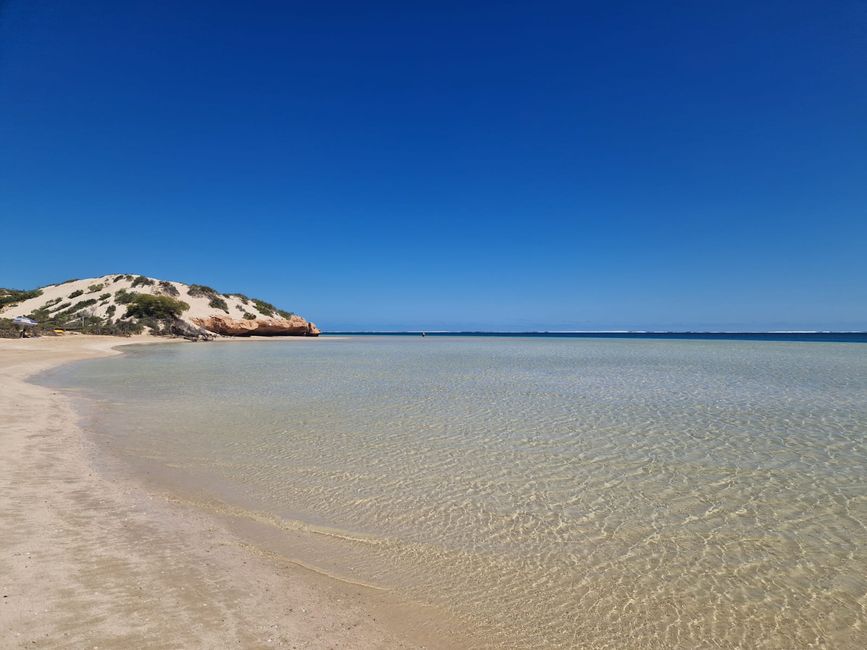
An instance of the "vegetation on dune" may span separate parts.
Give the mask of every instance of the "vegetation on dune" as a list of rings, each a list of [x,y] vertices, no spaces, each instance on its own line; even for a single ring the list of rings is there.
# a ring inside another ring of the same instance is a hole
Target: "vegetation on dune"
[[[112,322],[109,320],[106,324],[100,327],[100,331],[95,333],[114,335],[128,336],[136,334],[142,334],[144,327],[141,323],[133,321],[118,321]]]
[[[0,288],[0,309],[6,306],[43,295],[41,289],[29,290],[20,290],[4,288]]]
[[[115,295],[115,302],[119,304],[128,304],[133,301],[138,294],[137,292],[131,292],[124,289],[120,289]]]
[[[143,319],[170,320],[179,318],[182,313],[189,309],[189,304],[168,296],[158,296],[146,294],[135,294],[127,306],[126,317],[131,317]]]
[[[188,291],[189,296],[194,298],[201,297],[211,297],[218,296],[218,292],[214,289],[205,285],[191,284]]]
[[[163,294],[174,297],[178,297],[180,294],[178,290],[171,282],[165,281],[159,281],[159,289]]]
[[[0,318],[0,338],[17,338],[19,335],[19,331],[13,324],[11,319],[4,318]]]
[[[209,306],[216,309],[220,309],[227,313],[229,313],[228,305],[226,301],[218,296],[213,296],[209,302]]]
[[[252,301],[257,310],[261,313],[267,316],[273,316],[277,310],[275,306],[269,303],[259,299],[253,298]]]
[[[146,327],[156,334],[197,338],[209,335],[204,330],[183,320],[182,315],[191,305],[177,298],[184,292],[171,282],[151,279],[145,276],[115,275],[72,292],[66,297],[57,297],[47,301],[27,315],[39,323],[34,332],[50,333],[59,328],[93,334],[127,335],[141,333]],[[210,308],[236,315],[227,299],[234,298],[243,304],[233,304],[243,319],[253,321],[261,316],[291,318],[294,314],[263,300],[252,298],[240,293],[222,294],[209,286],[193,284],[188,287],[190,297],[207,299]],[[0,308],[43,295],[41,289],[26,291],[0,288]],[[9,319],[0,319],[0,336],[18,336],[20,332]],[[106,286],[124,280],[131,282],[130,288],[121,288],[114,293],[105,290]],[[141,293],[131,288],[153,286],[153,293]],[[105,316],[96,316],[99,311]]]
[[[65,317],[67,318],[71,318],[75,316],[83,309],[92,305],[96,304],[97,300],[95,299],[86,299],[78,302],[66,309],[61,311],[57,311],[51,315],[52,320]],[[37,310],[38,313],[44,310]],[[39,318],[34,319],[39,321]]]
[[[209,299],[209,307],[221,310],[229,314],[229,307],[227,302],[216,290],[211,287],[204,285],[193,284],[189,286],[188,295],[193,298],[203,297]]]

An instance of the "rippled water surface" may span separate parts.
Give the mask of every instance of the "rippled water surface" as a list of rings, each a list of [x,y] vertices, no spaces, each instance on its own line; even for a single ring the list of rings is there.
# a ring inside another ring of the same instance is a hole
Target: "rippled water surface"
[[[297,558],[346,578],[394,589],[402,597],[447,608],[497,647],[684,647],[867,647],[867,344],[694,341],[358,337],[341,340],[159,346],[67,367],[53,381],[75,385],[101,400],[99,438],[125,457],[146,459],[215,487],[208,496],[294,535]]]

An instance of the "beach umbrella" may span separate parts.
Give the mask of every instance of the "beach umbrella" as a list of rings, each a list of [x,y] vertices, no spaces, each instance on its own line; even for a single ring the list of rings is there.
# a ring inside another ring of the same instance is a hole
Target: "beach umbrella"
[[[39,324],[36,321],[22,316],[20,316],[13,319],[13,324],[20,327],[27,328],[31,328]]]

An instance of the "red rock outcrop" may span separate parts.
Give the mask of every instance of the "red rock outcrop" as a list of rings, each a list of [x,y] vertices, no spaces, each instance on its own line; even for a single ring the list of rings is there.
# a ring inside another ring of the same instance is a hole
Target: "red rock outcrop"
[[[190,319],[196,324],[211,332],[222,335],[231,336],[318,336],[321,331],[314,324],[297,315],[293,315],[289,318],[275,317],[261,317],[253,320],[243,319],[236,319],[229,316],[214,315],[203,318],[196,318]]]

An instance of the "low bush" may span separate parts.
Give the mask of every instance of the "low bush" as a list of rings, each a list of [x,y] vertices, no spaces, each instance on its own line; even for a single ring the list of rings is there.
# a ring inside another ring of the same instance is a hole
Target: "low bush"
[[[72,299],[82,295],[84,293],[83,290],[77,290],[68,295],[68,299]]]
[[[257,318],[254,314],[247,312],[245,312],[243,316],[244,319],[249,320],[254,320]]]
[[[217,296],[213,296],[209,301],[209,305],[211,308],[220,309],[229,314],[228,304],[225,300]]]
[[[149,286],[154,284],[154,281],[144,276],[139,275],[132,282],[132,287],[134,288],[140,286]]]
[[[104,293],[99,296],[99,300],[105,300],[111,297],[111,293]]]
[[[97,330],[90,333],[119,336],[129,336],[135,334],[142,334],[144,327],[142,324],[136,321],[111,321],[109,320],[97,326]]]
[[[285,310],[277,309],[277,312],[282,318],[289,319],[293,316],[294,316],[294,313]]]
[[[94,293],[98,292],[103,289],[104,285],[103,283],[101,283],[97,284],[89,285],[88,289],[88,293]]]
[[[276,307],[273,305],[264,301],[254,298],[253,297],[252,301],[258,311],[263,314],[267,316],[273,316],[276,312]]]
[[[48,310],[44,308],[40,308],[35,310],[29,314],[25,316],[40,323],[47,320],[50,316]]]
[[[158,320],[179,318],[182,313],[189,309],[189,305],[186,303],[167,296],[157,296],[146,294],[135,294],[127,307],[126,317],[133,317],[142,319],[146,319],[150,318]]]
[[[115,293],[115,302],[119,304],[128,304],[135,300],[135,297],[139,295],[137,292],[132,292],[122,289]]]
[[[14,326],[12,320],[4,318],[0,318],[0,338],[18,338],[20,334],[19,330]]]
[[[84,308],[96,304],[97,300],[95,299],[86,299],[88,300],[83,300],[76,303],[64,310],[55,312],[52,316],[53,320],[59,317],[71,317],[75,315]]]
[[[21,302],[28,299],[37,297],[43,294],[40,289],[32,290],[21,290],[0,288],[0,308],[10,304]]]
[[[199,297],[213,297],[218,295],[218,292],[214,289],[205,285],[194,284],[189,286],[188,292],[189,296],[194,298]]]
[[[180,295],[178,289],[171,283],[167,281],[159,281],[159,290],[164,294],[169,296],[176,297]]]

